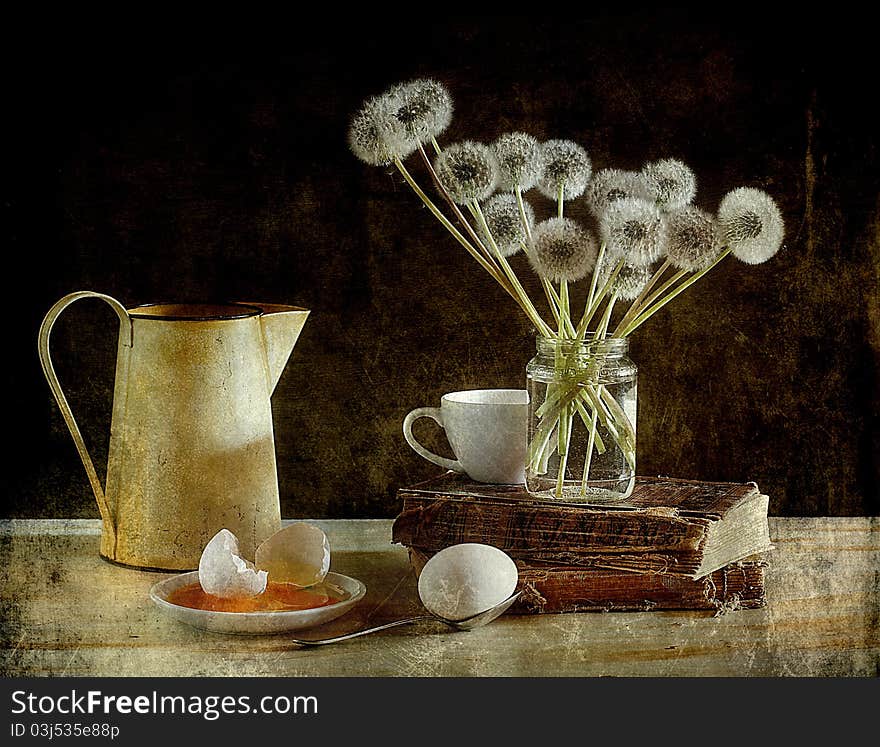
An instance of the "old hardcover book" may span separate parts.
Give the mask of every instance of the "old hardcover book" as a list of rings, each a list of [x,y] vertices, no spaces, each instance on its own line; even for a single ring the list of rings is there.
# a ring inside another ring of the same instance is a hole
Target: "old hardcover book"
[[[755,555],[717,570],[698,579],[663,573],[638,573],[584,567],[534,564],[521,560],[517,561],[521,596],[510,610],[515,613],[533,614],[594,611],[710,610],[717,615],[740,609],[753,609],[765,606],[765,569],[768,563]],[[411,562],[417,576],[432,553],[409,547]]]
[[[501,548],[517,560],[578,567],[670,574],[697,579],[745,557],[770,550],[767,496],[762,494],[754,483],[727,483],[640,477],[629,499],[615,504],[575,505],[534,500],[522,486],[499,486],[474,483],[460,475],[449,473],[438,478],[397,491],[403,506],[392,527],[393,542],[431,552],[462,542],[481,542]]]

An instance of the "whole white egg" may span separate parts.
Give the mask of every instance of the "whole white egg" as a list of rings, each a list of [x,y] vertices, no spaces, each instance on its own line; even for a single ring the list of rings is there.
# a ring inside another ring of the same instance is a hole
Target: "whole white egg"
[[[476,543],[464,543],[445,548],[428,560],[419,576],[418,585],[419,597],[424,605],[431,613],[450,620],[459,621],[488,610],[508,598],[515,590],[518,579],[518,572],[514,561],[503,551],[493,546]]]

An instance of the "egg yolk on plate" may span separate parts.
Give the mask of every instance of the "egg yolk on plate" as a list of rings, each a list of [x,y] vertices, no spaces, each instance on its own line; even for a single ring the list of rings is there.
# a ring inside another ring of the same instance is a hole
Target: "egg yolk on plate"
[[[205,593],[197,581],[170,592],[167,601],[178,606],[211,611],[230,612],[258,612],[297,611],[313,609],[333,604],[345,598],[345,593],[340,589],[324,582],[308,588],[298,588],[290,584],[269,582],[264,593],[251,597],[228,599]]]

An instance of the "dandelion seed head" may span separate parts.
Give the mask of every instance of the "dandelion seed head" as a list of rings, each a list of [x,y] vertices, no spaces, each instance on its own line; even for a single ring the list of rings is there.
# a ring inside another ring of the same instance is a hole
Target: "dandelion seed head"
[[[403,150],[411,153],[420,145],[440,135],[450,125],[453,109],[452,99],[447,89],[435,79],[425,78],[410,81],[393,87],[386,94],[393,102],[393,114],[395,122],[392,137],[395,144]]]
[[[603,169],[595,174],[589,184],[586,194],[586,199],[591,210],[599,218],[607,207],[615,201],[629,197],[648,199],[648,193],[647,186],[641,173],[616,169]]]
[[[543,159],[543,172],[538,182],[539,189],[547,198],[558,200],[560,187],[563,191],[562,195],[564,200],[570,200],[579,197],[587,187],[591,173],[591,161],[585,150],[578,144],[568,140],[549,140],[542,145]]]
[[[722,241],[738,259],[749,264],[758,264],[766,261],[776,254],[781,246],[784,235],[784,221],[776,203],[768,194],[758,189],[743,187],[734,190],[727,194],[722,201],[718,213],[718,221]]]
[[[590,233],[573,220],[565,218],[552,218],[538,224],[533,231],[529,258],[536,273],[545,278],[558,282],[563,280],[574,282],[586,276],[594,267],[598,251],[596,240]]]
[[[527,238],[517,199],[514,195],[507,193],[501,193],[495,195],[482,206],[483,213],[492,236],[502,256],[509,257],[519,252]],[[523,201],[523,209],[530,228],[534,223],[534,213],[531,207],[527,202]]]
[[[394,136],[395,122],[394,106],[396,100],[387,95],[369,98],[353,117],[348,132],[348,144],[354,155],[366,163],[376,166],[388,165],[396,156],[406,157],[395,147],[396,136]]]
[[[543,151],[540,143],[531,135],[521,132],[515,132],[502,135],[491,146],[499,164],[499,181],[498,188],[505,191],[514,191],[518,186],[523,192],[531,189],[537,182],[543,172]]]
[[[716,259],[721,250],[721,242],[717,223],[714,216],[694,206],[688,206],[666,216],[666,231],[667,235],[666,254],[671,263],[679,269],[694,272],[705,269]]]
[[[643,265],[624,263],[611,287],[609,292],[616,293],[618,300],[629,301],[634,300],[642,291],[649,282],[651,275],[649,265]],[[599,271],[597,282],[597,289],[602,289],[620,260],[612,255],[606,253]]]
[[[677,210],[691,203],[696,193],[696,179],[692,170],[684,163],[675,159],[664,159],[647,164],[643,169],[642,173],[651,199],[664,211],[670,211]]]
[[[628,263],[636,265],[648,265],[660,257],[665,250],[666,238],[665,224],[657,206],[643,199],[627,197],[614,201],[608,205],[600,220],[600,232],[609,254],[617,258],[623,257]]]
[[[498,164],[494,154],[486,145],[471,141],[463,141],[446,147],[435,160],[434,167],[438,178],[455,202],[462,204],[475,200],[481,201],[488,198],[496,187],[498,176]]]

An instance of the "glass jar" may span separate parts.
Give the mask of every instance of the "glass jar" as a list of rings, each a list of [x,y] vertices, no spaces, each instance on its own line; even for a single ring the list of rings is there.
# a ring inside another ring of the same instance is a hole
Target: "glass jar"
[[[628,342],[626,338],[609,338],[598,342],[537,337],[537,354],[528,364],[526,370],[529,395],[529,440],[526,469],[526,487],[533,496],[543,500],[569,502],[604,502],[626,498],[632,491],[635,479],[637,399],[637,367],[627,356]]]

